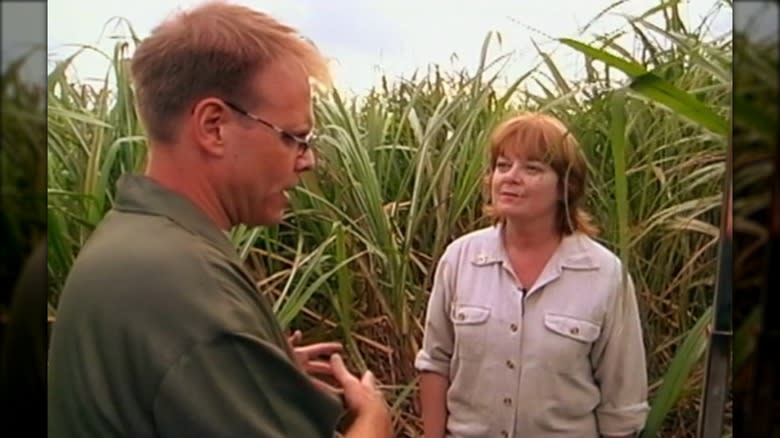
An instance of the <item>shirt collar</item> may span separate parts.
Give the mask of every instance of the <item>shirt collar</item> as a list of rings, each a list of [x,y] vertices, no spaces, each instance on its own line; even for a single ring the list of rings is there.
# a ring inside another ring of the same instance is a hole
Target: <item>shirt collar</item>
[[[204,212],[191,201],[182,195],[165,188],[147,176],[132,174],[122,174],[119,179],[117,185],[117,196],[114,209],[118,211],[162,216],[167,218],[192,233],[205,238],[227,256],[233,258],[237,258],[238,254],[225,232],[221,230],[208,218]]]
[[[587,270],[598,269],[599,265],[591,254],[582,234],[576,232],[564,237],[553,255],[559,271],[564,268],[576,270]],[[489,231],[483,244],[474,254],[471,261],[475,266],[484,266],[496,263],[503,263],[508,266],[509,260],[501,237],[503,225],[499,224],[492,227]]]

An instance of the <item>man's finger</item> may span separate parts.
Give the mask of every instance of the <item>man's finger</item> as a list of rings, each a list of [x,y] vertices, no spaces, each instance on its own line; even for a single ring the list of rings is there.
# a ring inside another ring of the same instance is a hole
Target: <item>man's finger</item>
[[[331,364],[327,362],[321,361],[309,361],[305,366],[305,371],[310,374],[333,375],[333,369]]]
[[[358,379],[351,374],[344,364],[343,360],[339,354],[333,354],[330,361],[333,376],[341,385],[345,387],[349,384],[354,383]]]
[[[310,377],[311,382],[318,388],[326,393],[330,393],[336,395],[340,395],[344,393],[344,389],[333,386],[322,380],[318,379],[314,377]]]
[[[288,336],[288,342],[292,345],[294,346],[301,342],[302,338],[302,333],[300,330],[296,330],[289,338]]]
[[[297,351],[307,356],[305,357],[312,358],[325,356],[329,356],[333,354],[342,352],[343,348],[342,344],[337,342],[323,342],[295,348]]]
[[[372,372],[370,371],[366,371],[363,375],[361,379],[361,383],[362,383],[366,386],[372,389],[376,389],[376,381],[374,376]]]

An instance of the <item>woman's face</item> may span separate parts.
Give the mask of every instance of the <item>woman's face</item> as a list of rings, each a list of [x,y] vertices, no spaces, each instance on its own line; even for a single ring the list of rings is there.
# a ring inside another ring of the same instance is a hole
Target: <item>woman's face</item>
[[[497,214],[508,219],[519,222],[537,221],[547,218],[554,224],[560,197],[559,188],[559,179],[555,171],[549,165],[544,162],[515,155],[500,155],[496,161],[491,177],[491,196],[492,204]]]

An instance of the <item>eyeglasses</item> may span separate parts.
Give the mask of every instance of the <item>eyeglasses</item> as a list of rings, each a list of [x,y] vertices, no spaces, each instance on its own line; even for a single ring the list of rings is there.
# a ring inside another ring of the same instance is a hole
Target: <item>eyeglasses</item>
[[[278,133],[283,142],[287,144],[295,144],[298,148],[300,153],[305,153],[313,145],[317,138],[316,134],[312,132],[305,137],[292,134],[274,124],[263,119],[243,109],[234,103],[227,101],[222,101],[230,108],[240,114],[252,120],[262,124],[272,129]]]

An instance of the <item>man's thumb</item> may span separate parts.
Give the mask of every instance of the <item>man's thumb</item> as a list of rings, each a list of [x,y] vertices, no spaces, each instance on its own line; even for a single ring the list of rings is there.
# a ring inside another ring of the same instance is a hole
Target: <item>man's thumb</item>
[[[372,389],[376,389],[376,381],[375,377],[371,371],[366,371],[362,377],[361,379],[361,383],[362,383],[366,386]]]
[[[288,339],[289,343],[294,346],[298,344],[302,339],[302,333],[300,330],[296,330]]]

